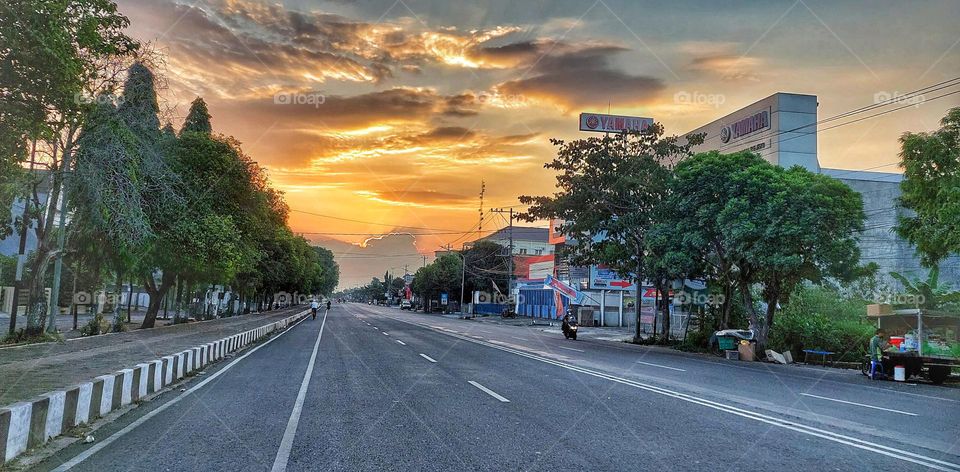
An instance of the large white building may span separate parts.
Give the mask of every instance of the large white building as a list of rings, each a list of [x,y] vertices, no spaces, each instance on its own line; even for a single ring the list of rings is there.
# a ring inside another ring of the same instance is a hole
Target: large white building
[[[898,216],[904,211],[898,204],[902,174],[821,168],[818,159],[818,147],[816,131],[817,115],[817,98],[813,95],[786,93],[776,93],[692,131],[686,134],[705,133],[704,143],[694,148],[694,152],[717,150],[728,153],[744,150],[754,151],[769,162],[785,167],[799,166],[839,179],[862,195],[866,215],[865,230],[861,236],[862,263],[875,262],[880,266],[880,274],[886,276],[891,270],[916,277],[924,277],[928,271],[920,265],[912,245],[897,236],[893,230]],[[960,288],[960,257],[951,257],[940,264],[941,280]]]
[[[554,246],[548,242],[549,232],[547,228],[514,226],[503,228],[478,240],[494,242],[506,247],[510,246],[511,236],[513,243],[513,256],[536,256],[553,254],[554,250]]]

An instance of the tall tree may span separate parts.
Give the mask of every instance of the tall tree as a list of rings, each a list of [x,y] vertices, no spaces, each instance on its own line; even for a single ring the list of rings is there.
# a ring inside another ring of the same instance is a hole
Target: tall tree
[[[765,161],[754,153],[742,152],[727,154],[712,151],[696,155],[679,163],[674,169],[675,177],[671,183],[670,196],[665,207],[666,211],[659,221],[657,233],[652,249],[657,255],[655,263],[665,269],[671,267],[680,268],[686,278],[707,278],[710,283],[719,286],[723,299],[721,306],[720,329],[727,329],[742,268],[746,285],[752,284],[751,266],[741,259],[742,255],[734,252],[730,238],[732,234],[724,231],[717,222],[718,216],[724,213],[730,203],[745,193],[742,180],[733,178],[737,174],[748,168],[766,165]]]
[[[910,212],[900,215],[896,229],[899,235],[915,245],[923,263],[932,267],[951,254],[960,253],[960,107],[950,109],[941,122],[941,128],[931,133],[906,133],[900,138],[901,150],[900,154],[901,166],[905,169],[901,189],[900,204]]]
[[[207,108],[205,101],[198,96],[192,103],[180,133],[193,132],[208,134],[212,134],[211,116]]]
[[[757,279],[763,286],[762,296],[766,305],[766,312],[760,320],[751,306],[747,307],[751,320],[751,327],[759,333],[758,342],[762,345],[766,343],[776,310],[785,302],[803,280],[819,283],[828,277],[850,282],[864,271],[859,265],[860,252],[856,239],[862,230],[865,217],[860,195],[838,180],[819,174],[815,174],[797,166],[788,170],[768,165],[752,167],[739,175],[746,180],[763,187],[766,193],[750,202],[750,208],[741,205],[743,201],[737,202],[737,217],[727,212],[720,223],[735,242],[734,247],[755,267]]]
[[[558,149],[558,155],[544,167],[556,171],[557,193],[553,196],[521,196],[520,201],[531,206],[520,218],[529,221],[557,218],[565,221],[561,230],[578,243],[568,249],[573,264],[604,264],[641,285],[647,275],[645,261],[648,231],[653,227],[658,209],[667,195],[671,172],[663,163],[677,161],[691,155],[690,147],[702,141],[702,136],[688,136],[683,144],[679,137],[663,137],[662,125],[653,124],[644,132],[576,140],[568,143],[561,140],[550,140]],[[640,337],[640,303],[636,303],[636,338]]]
[[[74,155],[78,134],[83,127],[91,104],[88,98],[111,93],[118,84],[117,75],[125,58],[137,50],[139,45],[123,33],[130,20],[117,12],[116,4],[108,0],[25,0],[0,4],[0,91],[0,124],[0,170],[13,161],[43,161],[48,171],[49,185],[43,185],[37,176],[20,180],[24,185],[10,184],[15,172],[0,173],[0,197],[9,195],[10,186],[20,187],[15,193],[24,198],[25,210],[19,221],[21,239],[25,238],[28,228],[34,231],[37,243],[25,272],[27,279],[24,287],[28,293],[29,320],[45,319],[47,311],[40,293],[49,262],[60,257],[59,247],[64,238],[54,226],[56,211],[45,206],[47,202],[59,202],[65,173]],[[40,188],[50,188],[49,198],[41,198]],[[50,317],[49,328],[55,328],[54,319]],[[17,318],[14,313],[11,319],[11,328]],[[65,219],[60,212],[61,228]],[[0,229],[0,235],[10,233]]]
[[[508,282],[508,260],[507,249],[503,246],[494,242],[480,240],[462,252],[466,262],[465,291],[469,300],[469,294],[475,291],[493,292],[506,289]]]

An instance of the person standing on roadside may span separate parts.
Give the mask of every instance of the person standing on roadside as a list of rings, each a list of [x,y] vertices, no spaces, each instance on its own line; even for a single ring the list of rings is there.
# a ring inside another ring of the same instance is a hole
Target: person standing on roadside
[[[885,374],[882,362],[883,355],[883,351],[886,346],[885,331],[882,329],[877,329],[874,336],[871,339],[869,343],[870,367],[870,378],[875,380],[879,378],[883,378]]]
[[[326,310],[329,311],[331,307],[331,301],[328,299],[326,303]]]

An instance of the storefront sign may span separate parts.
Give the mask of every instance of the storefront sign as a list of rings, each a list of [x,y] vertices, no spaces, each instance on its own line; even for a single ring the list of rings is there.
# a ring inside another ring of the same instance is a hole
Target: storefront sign
[[[770,110],[764,110],[732,123],[722,128],[720,132],[721,143],[728,143],[761,130],[765,130],[770,128]]]
[[[612,290],[620,290],[629,291],[636,290],[636,286],[631,280],[623,278],[611,269],[604,266],[596,265],[590,267],[589,288],[593,289]]]
[[[579,119],[580,126],[579,130],[584,131],[618,133],[625,131],[641,131],[645,130],[653,123],[653,119],[640,117],[589,113],[581,113]]]

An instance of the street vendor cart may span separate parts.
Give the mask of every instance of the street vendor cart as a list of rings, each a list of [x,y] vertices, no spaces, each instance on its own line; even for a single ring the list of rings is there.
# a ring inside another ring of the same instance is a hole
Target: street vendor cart
[[[892,379],[897,366],[904,369],[905,378],[924,375],[935,384],[943,383],[950,375],[953,368],[960,367],[960,315],[914,308],[901,310],[878,310],[868,311],[868,319],[875,321],[877,328],[883,329],[889,336],[889,345],[883,352],[883,371]]]

